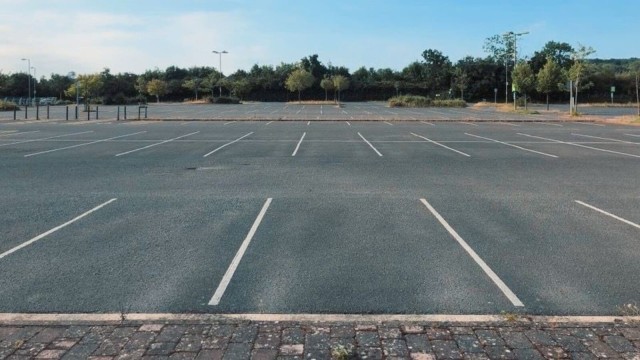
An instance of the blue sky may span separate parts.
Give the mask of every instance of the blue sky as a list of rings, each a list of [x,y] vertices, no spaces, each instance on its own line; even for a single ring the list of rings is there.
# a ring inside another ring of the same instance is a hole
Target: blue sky
[[[154,68],[204,66],[218,66],[218,58],[210,50],[228,50],[221,61],[226,75],[238,69],[248,69],[255,63],[276,65],[281,62],[295,62],[305,56],[318,54],[322,62],[348,67],[352,72],[361,66],[399,70],[419,58],[423,50],[431,48],[440,50],[454,62],[467,55],[485,57],[482,46],[487,37],[509,31],[530,31],[519,41],[519,55],[529,56],[550,40],[593,46],[597,58],[617,58],[640,57],[639,28],[640,0],[501,1],[359,0],[288,1],[280,0],[223,0],[211,1],[189,0],[82,1],[78,0],[39,1],[33,0],[0,0],[0,71],[7,73],[26,71],[26,64],[20,58],[30,58],[39,76],[72,71],[80,73],[98,72],[107,67],[114,72],[140,72]]]

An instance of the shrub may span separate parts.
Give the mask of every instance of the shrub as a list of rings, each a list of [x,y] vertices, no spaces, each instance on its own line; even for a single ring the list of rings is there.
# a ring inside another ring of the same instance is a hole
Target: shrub
[[[434,100],[433,102],[433,106],[436,107],[451,107],[462,108],[467,106],[466,102],[464,100],[458,99],[452,99],[450,100]]]
[[[213,103],[214,104],[240,104],[240,99],[236,97],[215,97],[213,98],[209,98],[209,102]]]
[[[15,103],[6,101],[0,100],[0,111],[7,111],[20,110],[20,109]]]
[[[432,101],[429,97],[410,95],[403,95],[399,96],[393,97],[389,100],[389,107],[428,107],[432,105]]]

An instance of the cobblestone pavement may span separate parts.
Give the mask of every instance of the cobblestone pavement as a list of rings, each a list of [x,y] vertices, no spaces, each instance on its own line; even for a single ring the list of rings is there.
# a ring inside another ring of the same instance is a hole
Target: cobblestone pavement
[[[117,325],[64,325],[30,326],[0,325],[0,359],[222,359],[475,359],[554,359],[559,358],[592,359],[603,358],[640,359],[640,323],[574,324],[506,322],[498,323],[328,323],[217,321],[206,323],[171,322],[167,323],[124,323]]]

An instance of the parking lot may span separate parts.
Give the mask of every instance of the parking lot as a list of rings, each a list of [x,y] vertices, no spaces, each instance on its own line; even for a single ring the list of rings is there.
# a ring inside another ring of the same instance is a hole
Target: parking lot
[[[544,118],[523,116],[524,122],[476,122],[488,115],[470,109],[442,111],[442,119],[433,118],[438,110],[392,110],[378,121],[365,121],[368,109],[362,104],[356,119],[331,106],[333,121],[320,121],[303,106],[287,108],[287,115],[271,113],[255,104],[257,121],[236,121],[239,115],[218,113],[220,121],[39,121],[0,122],[0,262],[0,312],[113,312],[497,314],[502,312],[540,314],[618,314],[619,305],[640,301],[640,190],[640,128],[589,123],[545,122]],[[198,119],[195,110],[184,118]]]

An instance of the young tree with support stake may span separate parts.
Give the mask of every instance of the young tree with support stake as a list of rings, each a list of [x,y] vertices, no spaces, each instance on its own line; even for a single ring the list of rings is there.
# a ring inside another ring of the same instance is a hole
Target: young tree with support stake
[[[554,60],[552,56],[547,56],[547,60],[545,64],[536,76],[537,80],[537,84],[536,88],[538,92],[546,94],[546,102],[547,112],[549,109],[549,93],[553,91],[558,90],[559,86],[563,83],[563,75],[562,70],[558,64]]]
[[[578,49],[573,52],[571,56],[574,63],[569,70],[568,75],[569,79],[573,82],[573,86],[575,91],[575,102],[574,113],[571,115],[578,115],[577,103],[578,105],[578,93],[581,88],[586,88],[583,84],[585,76],[588,70],[589,65],[584,61],[587,57],[595,53],[595,51],[592,47],[579,44]]]
[[[333,77],[332,78],[334,87],[338,94],[338,99],[337,97],[338,103],[339,103],[341,99],[341,91],[345,90],[349,88],[350,83],[348,78],[342,75],[337,75]]]
[[[295,69],[287,78],[285,84],[286,88],[290,91],[294,92],[298,91],[298,101],[301,102],[301,92],[306,89],[312,86],[315,80],[315,79],[311,73],[303,69]]]
[[[328,91],[334,90],[334,88],[333,81],[329,78],[324,78],[320,83],[321,89],[322,87],[325,91],[325,101],[329,100],[328,99]]]
[[[530,66],[527,62],[519,62],[515,67],[512,73],[512,79],[513,85],[515,90],[524,94],[525,111],[527,109],[527,94],[534,90],[536,83],[536,79],[534,74]]]
[[[168,89],[167,84],[165,81],[157,79],[152,79],[147,85],[147,92],[151,95],[156,97],[157,103],[159,103],[159,100],[160,96],[164,96],[167,93]]]

